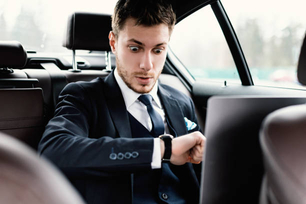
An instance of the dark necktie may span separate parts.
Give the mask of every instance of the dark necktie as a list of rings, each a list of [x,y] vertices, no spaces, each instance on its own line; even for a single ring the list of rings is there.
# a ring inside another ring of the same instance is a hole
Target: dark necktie
[[[164,134],[164,123],[160,114],[153,108],[152,101],[152,96],[150,95],[140,95],[138,99],[145,105],[146,105],[148,113],[151,119],[152,123],[152,133],[153,133],[155,137],[158,137],[160,135]]]

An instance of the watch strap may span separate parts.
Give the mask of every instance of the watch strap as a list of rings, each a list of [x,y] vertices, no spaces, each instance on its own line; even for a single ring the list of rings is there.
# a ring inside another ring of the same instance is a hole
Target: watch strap
[[[172,151],[172,140],[173,136],[171,135],[166,134],[164,135],[159,136],[161,140],[162,139],[164,142],[165,146],[164,155],[162,159],[163,162],[170,162],[171,155]]]

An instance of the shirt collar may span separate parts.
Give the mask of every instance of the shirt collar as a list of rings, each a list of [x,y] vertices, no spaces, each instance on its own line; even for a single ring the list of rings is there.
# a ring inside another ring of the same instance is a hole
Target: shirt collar
[[[122,93],[125,103],[127,109],[136,101],[141,94],[134,91],[127,86],[121,77],[118,73],[117,68],[114,71],[114,75],[117,82]],[[158,105],[160,109],[162,107],[160,101],[160,100],[157,94],[158,88],[158,81],[157,81],[154,86],[152,90],[147,94],[149,94],[153,97],[153,101],[155,101],[156,105]]]

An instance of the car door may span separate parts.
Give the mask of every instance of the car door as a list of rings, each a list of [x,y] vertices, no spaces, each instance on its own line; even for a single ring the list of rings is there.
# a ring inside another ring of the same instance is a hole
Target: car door
[[[263,47],[265,42],[270,45],[268,40],[264,41],[260,38],[256,38],[256,25],[249,25],[252,18],[256,18],[250,14],[249,18],[243,6],[247,7],[247,3],[239,4],[242,1],[236,0],[235,2],[223,0],[233,13],[241,11],[246,14],[238,19],[239,15],[234,16],[236,21],[244,22],[246,26],[244,27],[237,25],[239,33],[244,38],[243,33],[254,34],[248,37],[254,40],[249,46],[247,40],[243,39],[244,46],[248,52],[246,58],[235,31],[221,1],[210,1],[207,5],[193,13],[191,11],[189,16],[184,18],[178,17],[179,21],[176,26],[171,37],[170,48],[166,64],[166,70],[177,75],[190,91],[196,106],[203,130],[205,129],[205,119],[208,99],[213,96],[248,95],[258,96],[263,95],[294,96],[306,96],[304,88],[292,77],[291,81],[281,81],[277,83],[277,79],[270,79],[273,75],[272,71],[277,72],[280,67],[287,68],[281,64],[277,64],[269,69],[265,67],[269,62],[260,66],[254,64],[254,60],[259,56],[263,56]],[[295,55],[291,55],[292,63],[287,67],[289,71],[295,73],[299,51],[295,51]],[[301,46],[304,35],[304,31],[303,34],[294,38],[300,43],[291,44],[292,49],[300,50],[295,47]],[[249,68],[247,59],[250,59],[250,62],[253,67]],[[284,38],[279,38],[278,41],[287,40]],[[281,52],[275,51],[274,56]],[[270,57],[274,54],[272,50]],[[280,20],[286,20],[286,17]],[[259,79],[261,76],[264,80]],[[287,44],[291,42],[286,41]]]

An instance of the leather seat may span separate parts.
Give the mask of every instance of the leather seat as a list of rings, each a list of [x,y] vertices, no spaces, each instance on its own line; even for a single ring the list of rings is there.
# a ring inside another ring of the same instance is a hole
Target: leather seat
[[[0,66],[2,73],[0,74],[3,74],[3,72],[5,69],[12,68],[19,68],[24,66],[26,62],[27,58],[27,55],[25,51],[20,43],[16,41],[0,41],[0,57],[1,55],[0,62]],[[13,71],[9,71],[7,72],[11,72]]]
[[[260,202],[263,204],[306,204],[306,123],[306,104],[285,107],[268,115],[262,125],[260,136],[260,140],[263,153],[266,174],[262,186]],[[298,69],[298,80],[304,85],[306,85],[306,39],[305,37],[299,58]]]
[[[67,25],[67,31],[63,42],[63,46],[73,51],[73,56],[72,63],[73,69],[70,71],[78,71],[78,64],[76,61],[76,50],[104,51],[105,51],[105,58],[108,70],[111,70],[111,60],[110,51],[111,51],[108,40],[108,36],[110,31],[112,30],[111,25],[111,16],[106,14],[86,13],[79,12],[75,12],[69,17]]]
[[[305,161],[306,153],[306,104],[287,107],[280,109],[272,113],[265,119],[261,133],[261,144],[263,152],[266,172],[266,180],[263,188],[267,188],[262,193],[262,204],[266,203],[279,204],[306,204],[306,159]]]
[[[0,41],[0,88],[19,87],[32,87],[35,82],[36,84],[37,80],[28,80],[26,74],[20,70],[14,70],[12,69],[20,68],[24,67],[27,61],[27,54],[23,47],[19,42],[15,41]],[[18,79],[19,80],[14,80],[14,79]]]
[[[28,79],[19,74],[15,75],[15,70],[11,69],[22,67],[26,64],[27,59],[27,55],[21,44],[15,41],[6,41],[8,42],[0,41],[0,67],[2,68],[0,74],[0,97],[1,101],[0,110],[0,131],[15,137],[36,149],[44,128],[44,120],[43,99],[42,88],[33,88],[34,84],[39,80],[35,79]]]
[[[17,140],[0,132],[0,203],[11,204],[41,204],[70,203],[78,204],[85,203],[76,191],[59,171],[50,163],[44,159],[39,157],[33,150]]]

